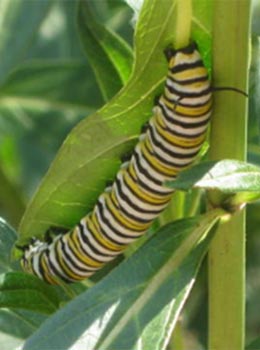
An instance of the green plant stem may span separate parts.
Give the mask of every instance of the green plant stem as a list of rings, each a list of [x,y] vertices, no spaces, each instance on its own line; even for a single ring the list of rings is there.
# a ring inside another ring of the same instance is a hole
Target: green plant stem
[[[209,339],[208,350],[244,350],[245,316],[245,212],[239,212],[228,222],[221,225],[210,249],[209,256]],[[227,86],[234,87],[247,91],[249,44],[250,1],[246,0],[230,1],[223,1],[215,0],[213,11],[213,81],[215,87]],[[217,91],[214,95],[214,114],[212,122],[210,158],[214,160],[226,158],[245,160],[246,150],[247,100],[243,95],[233,91]],[[208,195],[211,202],[221,201],[221,194],[213,192]]]
[[[192,19],[192,0],[177,0],[177,14],[175,34],[175,47],[176,49],[184,47],[188,45],[190,39],[190,35]]]
[[[184,339],[182,326],[182,322],[179,320],[176,324],[174,331],[171,337],[170,341],[168,345],[168,350],[184,350]]]
[[[159,218],[160,225],[162,226],[170,222],[183,218],[184,210],[185,193],[183,192],[179,191],[175,192],[166,210],[163,211]]]

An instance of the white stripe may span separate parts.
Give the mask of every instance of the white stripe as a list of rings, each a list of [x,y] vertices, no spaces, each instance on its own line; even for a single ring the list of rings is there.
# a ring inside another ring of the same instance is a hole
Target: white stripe
[[[194,152],[194,151],[198,151],[201,147],[201,145],[195,146],[197,147],[186,148],[179,146],[172,145],[169,141],[165,141],[162,137],[157,131],[153,122],[150,124],[153,130],[155,135],[155,139],[165,147],[163,148],[168,148],[169,150],[169,151],[182,154],[188,155]],[[151,142],[152,142],[152,138],[150,137]],[[148,129],[148,133],[150,134],[150,132]]]
[[[100,225],[104,231],[107,235],[108,236],[103,236],[107,239],[111,238],[111,243],[117,242],[117,243],[126,245],[132,242],[138,237],[147,231],[145,230],[142,232],[134,233],[136,232],[123,228],[125,227],[121,226],[116,222],[114,220],[112,216],[109,212],[104,202],[104,198],[100,200],[104,209],[104,215],[109,222],[111,223],[112,227],[114,227],[123,235],[128,235],[133,237],[129,237],[131,238],[125,237],[125,238],[118,235],[110,229],[110,227],[103,221],[99,212],[99,210],[97,207],[96,213],[98,217]]]
[[[209,81],[197,82],[193,84],[200,84],[197,86],[195,86],[191,84],[183,85],[175,82],[171,80],[170,76],[166,81],[166,88],[169,87],[170,87],[180,92],[179,96],[180,95],[187,93],[200,93],[210,88],[210,83]]]
[[[76,276],[80,276],[84,278],[95,272],[95,271],[99,269],[100,268],[90,268],[91,271],[87,272],[88,271],[83,272],[79,270],[75,267],[72,264],[65,256],[64,253],[62,256],[64,262],[64,266],[65,264],[68,270],[69,269],[72,274],[73,272]],[[63,252],[61,245],[61,241],[58,242],[58,243],[60,246],[61,251]],[[66,248],[66,252],[68,252],[67,250]],[[70,253],[69,255],[71,256]],[[72,276],[71,278],[73,278]]]
[[[177,107],[179,103],[181,105],[183,104],[191,106],[194,106],[198,104],[205,104],[210,101],[210,99],[212,96],[211,92],[207,94],[202,96],[196,97],[182,97],[182,95],[171,93],[168,89],[166,94],[165,94],[169,100],[171,100],[172,103],[177,105]]]
[[[150,141],[154,150],[155,154],[155,158],[157,153],[162,159],[164,159],[167,163],[167,161],[169,162],[176,163],[176,166],[180,166],[180,167],[189,165],[195,158],[197,156],[192,156],[188,158],[179,158],[171,156],[163,151],[162,150],[162,149],[158,147],[154,144],[153,143],[152,139],[150,137]]]
[[[152,167],[148,162],[145,157],[144,157],[140,148],[140,147],[139,143],[136,148],[136,150],[139,155],[139,161],[141,165],[151,176],[159,181],[163,182],[167,180],[171,180],[176,177],[174,176],[168,176],[160,173],[160,170],[157,170],[153,168]]]
[[[49,250],[49,254],[48,258],[54,267],[58,270],[60,275],[67,279],[71,281],[74,281],[74,279],[68,276],[63,271],[60,266],[60,265],[57,260],[54,247],[54,242],[53,242],[50,247]],[[59,275],[55,274],[57,273],[51,269],[51,266],[50,269],[52,271],[52,275],[55,276],[57,276],[59,279]]]
[[[69,246],[67,241],[65,239],[64,241],[64,236],[61,238],[65,246],[65,250],[66,252],[71,258],[76,265],[81,268],[86,270],[87,269],[93,271],[95,271],[101,267],[95,267],[91,266],[86,263],[82,263],[74,254],[73,250],[71,250]],[[69,265],[73,267],[69,261],[67,260]],[[65,254],[64,257],[66,260]],[[88,271],[84,271],[85,274],[85,272],[87,272]],[[82,272],[81,272],[78,274],[82,273],[84,273]]]
[[[194,128],[196,127],[191,128],[187,128],[177,125],[173,125],[170,127],[169,128],[173,133],[175,132],[183,134],[184,135],[180,137],[190,136],[194,136],[195,139],[197,136],[197,134],[201,134],[206,132],[208,125],[209,124],[204,124],[206,125],[201,126]],[[193,140],[191,139],[189,138],[189,140]],[[167,131],[166,133],[168,133]]]
[[[148,191],[146,188],[142,188],[145,193],[153,197],[157,197],[158,198],[171,193],[171,190],[161,185],[159,185],[154,182],[146,177],[146,175],[142,174],[139,170],[136,160],[134,158],[133,164],[137,177],[138,178],[137,181],[138,183],[138,179],[147,185],[150,189],[151,188],[160,193],[160,195],[156,194],[155,195],[152,191]],[[142,186],[140,183],[139,188],[143,187]],[[155,157],[157,156],[155,155],[154,155]]]
[[[174,120],[189,124],[198,123],[208,120],[212,113],[211,109],[208,113],[207,113],[200,116],[190,116],[192,117],[186,116],[182,116],[175,113],[174,114],[174,110],[172,110],[169,108],[164,104],[163,103],[165,111],[169,118],[172,118],[172,123],[174,123]],[[169,124],[169,123],[164,116],[160,106],[155,106],[153,109],[154,114],[156,115],[158,114],[164,118],[165,124],[166,122],[168,126]]]
[[[115,185],[114,187],[115,195],[120,206],[123,208],[132,215],[139,217],[141,216],[142,218],[143,219],[152,221],[156,217],[160,214],[150,213],[144,213],[139,211],[135,209],[126,202],[119,194],[117,186]],[[135,199],[135,198],[133,195],[133,199]],[[144,209],[143,206],[142,209]]]
[[[101,255],[97,254],[92,250],[90,246],[89,246],[82,240],[79,228],[77,228],[77,235],[82,246],[82,252],[84,253],[83,249],[94,259],[104,262],[108,262],[112,260],[117,255],[121,254],[121,250],[120,252],[114,252],[107,249],[106,249],[96,241],[92,234],[88,231],[86,225],[82,222],[85,220],[82,220],[81,223],[83,227],[84,233],[84,234],[95,248],[95,249],[99,251]],[[101,254],[109,254],[113,256],[105,256]]]
[[[117,177],[120,181],[123,193],[137,206],[147,211],[158,210],[162,211],[165,207],[165,204],[157,204],[147,203],[146,201],[139,198],[133,193],[130,191],[132,190],[127,187],[131,187],[126,184],[126,182],[125,178],[130,178],[130,176],[127,172],[123,174],[118,174]],[[137,181],[138,183],[138,178],[143,179],[144,179],[146,183],[149,183],[149,181],[146,177],[136,170],[137,176]],[[152,196],[152,194],[148,194],[146,190],[141,188],[141,185],[137,187],[139,188],[137,189],[142,190],[143,194],[149,196],[147,197]],[[166,189],[169,195],[170,194],[172,190]],[[161,189],[165,189],[164,187],[160,187]],[[150,183],[153,185],[153,182]]]
[[[38,268],[40,263],[39,261],[40,253],[38,252],[36,253],[35,253],[31,256],[33,257],[32,260],[33,272],[34,270],[36,274],[39,278],[43,279],[43,277],[42,273],[41,273],[39,268]]]
[[[126,196],[130,199],[131,202],[135,203],[135,205],[147,211],[154,210],[160,210],[162,211],[165,207],[166,205],[164,204],[160,205],[156,205],[150,204],[144,201],[143,201],[137,197],[130,191],[125,183],[122,172],[117,175],[117,177],[121,184],[122,190]],[[130,175],[126,173],[123,175],[128,176]]]
[[[174,57],[174,65],[176,66],[182,64],[189,64],[197,62],[197,61],[201,60],[201,57],[198,51],[196,50],[191,54],[193,55],[188,55],[184,53],[180,52],[177,53]]]

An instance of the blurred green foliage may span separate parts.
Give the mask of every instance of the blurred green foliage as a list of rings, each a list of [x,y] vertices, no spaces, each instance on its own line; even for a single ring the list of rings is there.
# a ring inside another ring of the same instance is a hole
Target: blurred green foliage
[[[4,11],[1,15],[5,24],[6,36],[1,35],[1,60],[0,115],[0,214],[16,227],[19,222],[27,202],[32,195],[65,137],[71,129],[75,125],[83,118],[100,107],[104,102],[94,76],[93,71],[85,58],[84,51],[81,46],[75,19],[77,7],[77,1],[35,1],[33,5],[30,1],[16,1],[16,8],[12,1],[4,1],[0,6],[11,12],[7,16]],[[129,23],[131,18],[131,10],[121,1],[103,1],[96,4],[92,2],[93,11],[98,14],[98,19],[130,41],[133,29]]]

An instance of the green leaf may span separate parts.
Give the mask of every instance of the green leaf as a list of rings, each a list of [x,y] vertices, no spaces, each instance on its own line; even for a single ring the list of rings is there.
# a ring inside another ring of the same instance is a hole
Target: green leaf
[[[7,112],[8,108],[16,116],[20,109],[36,110],[47,113],[51,110],[61,112],[72,115],[74,114],[84,116],[88,113],[92,112],[101,104],[101,100],[95,88],[93,90],[93,77],[90,73],[89,68],[83,63],[76,60],[61,60],[57,61],[40,61],[27,63],[22,65],[11,73],[0,89],[0,102],[1,112]]]
[[[103,96],[106,101],[113,97],[127,81],[131,72],[133,57],[131,49],[126,42],[114,33],[109,30],[95,20],[89,3],[85,1],[79,1],[78,12],[78,28],[82,45],[85,51],[88,61],[91,65],[96,77],[99,86]]]
[[[163,80],[167,69],[167,63],[163,56],[163,48],[167,45],[165,39],[159,42],[165,35],[169,38],[171,31],[171,22],[174,18],[174,3],[170,7],[171,17],[166,21],[161,33],[156,30],[146,33],[142,27],[137,31],[135,72],[125,88],[110,102],[102,109],[95,114],[80,123],[72,132],[65,141],[39,191],[26,212],[20,227],[22,238],[30,237],[32,231],[36,237],[42,235],[50,225],[71,227],[92,208],[98,195],[105,187],[106,181],[114,177],[120,163],[120,156],[132,149],[142,124],[147,120],[151,112],[152,98]],[[151,17],[147,16],[143,20],[150,22],[154,27],[157,22],[157,15],[164,19],[169,10],[168,0],[162,6],[154,5],[159,11]],[[151,48],[146,41],[154,42],[156,35],[158,43]],[[153,60],[158,60],[157,69],[154,71]],[[145,53],[149,52],[148,58]]]
[[[35,276],[19,272],[8,272],[1,275],[0,278],[0,307],[5,308],[19,308],[38,312],[48,314],[53,312],[57,310],[59,303],[59,299],[54,289]]]
[[[176,2],[171,0],[161,1],[151,0],[145,2],[140,15],[135,35],[135,58],[133,74],[125,87],[111,101],[95,114],[82,121],[69,135],[62,146],[41,185],[27,209],[20,225],[20,242],[26,242],[33,235],[40,238],[51,225],[71,228],[92,209],[98,196],[105,188],[107,180],[113,179],[119,167],[121,155],[132,150],[136,142],[142,126],[151,115],[154,96],[162,92],[162,87],[167,70],[167,64],[162,51],[174,40],[175,34],[173,27],[176,17]],[[158,28],[158,23],[162,24]]]
[[[13,268],[13,264],[11,264],[11,260],[10,253],[12,247],[14,243],[17,238],[17,234],[13,228],[9,225],[1,218],[0,219],[0,273],[6,272],[12,270]]]
[[[0,330],[0,336],[1,350],[19,349],[19,345],[20,347],[22,346],[24,342],[23,340],[11,335],[3,333]]]
[[[42,348],[61,349],[94,349],[133,350],[139,337],[143,334],[145,343],[142,349],[164,350],[166,346],[169,333],[168,329],[173,329],[174,325],[192,286],[200,263],[207,249],[212,234],[207,235],[218,219],[221,211],[214,211],[204,216],[178,221],[162,227],[152,239],[126,261],[113,271],[98,284],[75,299],[51,318],[26,342],[24,350],[30,350]]]
[[[222,160],[217,162],[215,161],[203,162],[187,170],[181,172],[178,176],[176,180],[167,182],[167,186],[171,188],[183,190],[188,190],[191,188],[217,189],[225,193],[244,192],[260,192],[260,168],[251,164],[240,161],[232,160]]]
[[[37,329],[43,322],[47,317],[46,315],[38,314],[34,311],[28,311],[16,309],[0,309],[0,338],[1,350],[5,350],[16,349],[24,343],[24,339],[28,338],[31,334],[37,330]]]
[[[15,0],[17,1],[9,0],[2,0],[0,3],[0,21],[2,29],[0,35],[0,54],[1,58],[0,81],[2,83],[12,68],[19,62],[23,60],[33,41],[35,33],[47,14],[51,1],[47,0],[44,1],[40,0],[31,1]],[[28,13],[29,15],[29,21],[28,18]]]
[[[250,344],[246,346],[246,350],[259,350],[260,348],[260,337],[255,339],[250,343]]]
[[[0,166],[0,194],[1,192],[0,201],[1,214],[13,225],[18,226],[20,220],[24,212],[25,208],[25,201],[19,190],[18,186],[17,186],[8,178],[3,170],[2,166]],[[1,270],[1,263],[0,265],[0,272]]]
[[[15,163],[18,167],[17,181],[21,184],[24,190],[30,193],[35,189],[35,184],[39,182],[66,135],[79,120],[93,112],[101,103],[101,97],[96,88],[94,78],[86,64],[75,60],[61,60],[57,61],[39,61],[21,65],[18,69],[14,70],[0,89],[0,129],[1,145],[4,145],[3,138],[12,139],[18,158]]]
[[[16,309],[0,309],[0,342],[2,346],[1,338],[3,334],[8,334],[16,338],[25,339],[29,337],[43,322],[47,317],[46,315],[38,314],[35,312]],[[9,346],[8,350],[12,348]]]

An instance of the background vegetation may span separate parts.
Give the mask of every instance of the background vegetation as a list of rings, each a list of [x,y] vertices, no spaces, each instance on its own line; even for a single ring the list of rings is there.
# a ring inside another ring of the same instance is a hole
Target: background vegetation
[[[132,51],[134,27],[133,10],[123,1],[104,0],[88,2],[88,11],[79,16],[77,10],[78,3],[74,1],[39,1],[5,0],[0,3],[0,17],[5,29],[0,34],[0,51],[2,59],[0,69],[0,216],[16,230],[28,203],[69,131],[80,121],[100,108],[116,94],[129,78],[133,58]],[[247,206],[247,238],[246,331],[248,343],[259,335],[260,329],[259,310],[260,306],[260,234],[259,202]],[[175,333],[171,349],[184,337],[186,342],[183,348],[198,349],[205,349],[207,345],[207,309],[206,266],[204,262],[181,319],[179,330],[182,335]],[[252,57],[250,69],[248,144],[248,161],[260,165],[259,127],[260,99],[259,77],[260,71],[259,61],[260,39],[259,3],[253,7],[252,31]],[[47,316],[40,313],[40,307],[31,305],[31,309],[39,312],[22,311],[16,308],[4,309],[0,311],[0,341],[3,350],[13,348],[34,332]],[[16,237],[16,233],[1,220],[0,225],[0,237],[10,249]],[[149,115],[152,104],[152,98],[161,85],[158,85],[147,98],[143,107],[145,120]],[[59,291],[65,299],[85,290],[86,286],[76,285],[71,290]],[[124,147],[130,148],[137,137],[139,126],[133,117],[132,138]],[[8,255],[5,249],[1,255],[0,271],[5,272],[11,269],[7,263]],[[46,289],[51,301],[48,313],[54,312],[57,305],[56,295]],[[204,37],[201,42],[205,47],[204,58],[209,66],[209,39]],[[68,226],[83,214],[85,207],[69,216]],[[114,157],[110,176],[118,165],[118,159]],[[97,192],[102,188],[106,179],[100,179]],[[118,129],[118,133],[126,128],[126,124],[122,124]],[[166,68],[158,62],[158,72]],[[98,151],[88,148],[89,156]],[[32,301],[33,295],[28,294],[24,297]],[[64,217],[54,218],[64,224]],[[100,130],[99,124],[94,134],[95,138]],[[104,24],[110,31],[106,31],[99,23]],[[105,162],[99,166],[107,170]],[[32,283],[23,279],[21,284]],[[25,237],[28,229],[24,224]],[[86,208],[91,207],[91,199]],[[44,227],[36,227],[40,230],[44,231]],[[42,303],[47,303],[43,296]],[[41,285],[42,290],[47,287]]]

